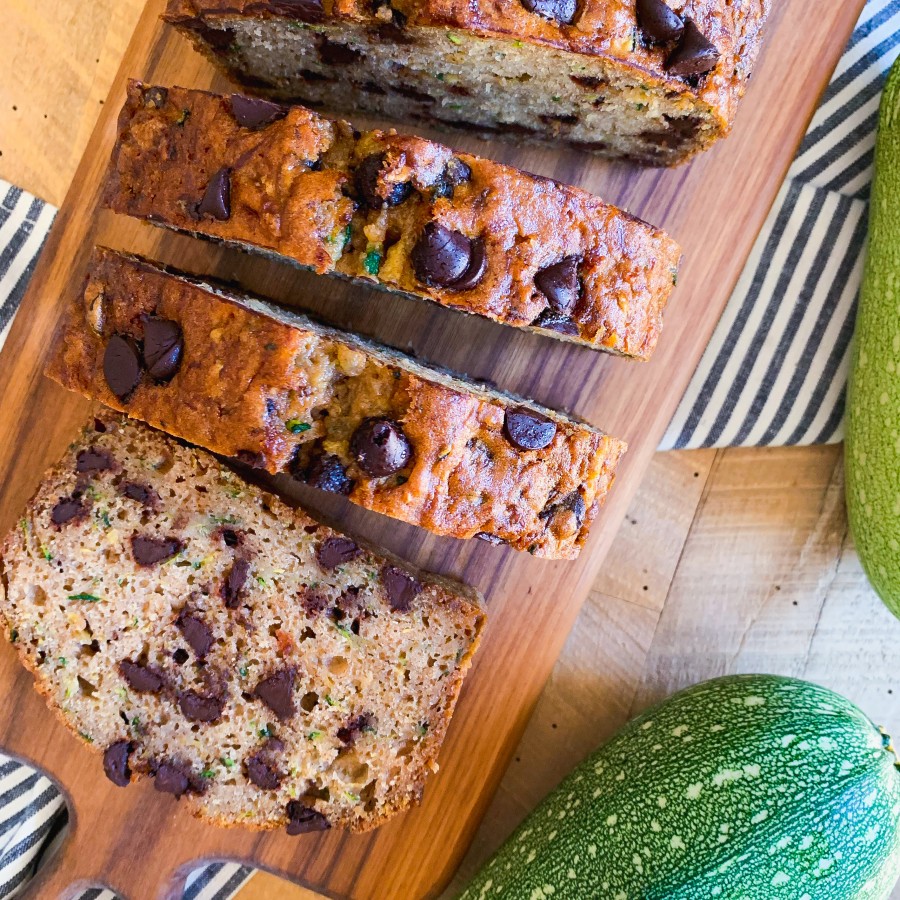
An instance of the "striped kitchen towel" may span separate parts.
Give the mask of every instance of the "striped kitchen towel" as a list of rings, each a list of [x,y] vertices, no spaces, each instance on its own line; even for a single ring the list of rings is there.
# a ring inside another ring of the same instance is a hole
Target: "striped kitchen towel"
[[[869,0],[710,344],[664,438],[661,449],[836,442],[842,438],[848,354],[861,270],[878,103],[884,76],[900,49],[900,0]],[[24,884],[40,856],[65,827],[65,803],[50,781],[26,766],[0,755],[0,900],[14,896]],[[4,339],[53,217],[53,208],[0,180],[0,347]],[[203,867],[190,880],[184,896],[189,900],[227,900],[252,873],[238,865],[224,863]],[[98,889],[84,893],[79,900],[112,900],[113,894]]]

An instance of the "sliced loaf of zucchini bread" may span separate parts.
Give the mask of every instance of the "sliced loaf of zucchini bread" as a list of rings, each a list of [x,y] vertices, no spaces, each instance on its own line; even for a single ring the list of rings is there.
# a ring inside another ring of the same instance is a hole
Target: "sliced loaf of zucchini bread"
[[[121,116],[103,202],[114,210],[183,231],[278,257],[315,271],[364,280],[420,299],[617,354],[646,360],[657,344],[665,306],[674,287],[681,253],[667,235],[584,191],[417,138],[381,131],[357,132],[346,122],[329,119],[303,107],[289,108],[239,95],[223,96],[195,90],[153,87],[131,82]]]
[[[185,446],[143,424],[106,411],[89,426],[45,480],[0,549],[0,618],[40,691],[69,728],[103,754],[103,770],[116,785],[125,786],[136,776],[152,776],[157,790],[184,797],[198,815],[216,823],[266,829],[284,827],[292,834],[338,826],[362,832],[417,802],[435,762],[484,621],[475,592],[449,580],[414,573],[395,560],[371,552],[237,477],[209,454]]]
[[[346,494],[354,503],[440,534],[461,538],[479,537],[549,558],[574,558],[585,541],[598,506],[610,488],[624,444],[580,420],[428,367],[401,353],[314,322],[301,315],[141,260],[102,249],[95,251],[83,291],[77,292],[49,364],[48,374],[63,385],[198,445],[273,472],[287,472],[323,490]]]
[[[165,18],[189,36],[194,44],[233,79],[274,99],[294,99],[346,111],[365,109],[393,119],[468,130],[483,136],[567,143],[581,149],[656,165],[679,164],[729,132],[759,51],[761,30],[772,0],[401,0],[169,0]]]

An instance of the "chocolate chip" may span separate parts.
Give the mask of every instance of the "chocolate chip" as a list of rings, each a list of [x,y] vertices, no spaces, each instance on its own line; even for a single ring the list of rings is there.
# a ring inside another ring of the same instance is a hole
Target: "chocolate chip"
[[[264,790],[274,790],[278,788],[283,777],[266,757],[265,751],[261,751],[246,759],[246,773],[249,780],[254,784]]]
[[[668,57],[665,64],[666,71],[670,74],[688,78],[705,74],[709,72],[715,67],[720,55],[718,50],[700,31],[692,19],[686,18],[684,22],[684,31],[681,41]]]
[[[350,443],[350,450],[361,469],[372,477],[381,477],[393,474],[406,467],[412,456],[411,444],[398,423],[386,417],[365,418],[353,433]]]
[[[108,429],[105,423],[99,418],[95,416],[93,423],[94,430],[99,433],[106,433]]]
[[[77,520],[85,517],[88,511],[81,499],[74,496],[70,498],[61,498],[52,509],[51,514],[51,522],[55,525],[60,526],[74,520]]]
[[[416,276],[420,281],[433,286],[446,287],[461,279],[468,271],[472,254],[472,242],[463,234],[449,229],[437,222],[432,221],[427,224],[412,250],[410,258]]]
[[[354,179],[356,190],[367,206],[373,209],[396,206],[409,197],[413,190],[413,185],[409,182],[392,183],[384,181],[381,177],[381,172],[386,159],[386,153],[376,153],[366,156],[357,167]]]
[[[180,367],[183,349],[183,335],[180,326],[174,321],[150,315],[144,322],[144,344],[143,357],[149,375],[157,381],[167,381],[175,375]]]
[[[570,80],[574,83],[587,89],[594,90],[601,87],[605,87],[609,85],[608,80],[600,77],[592,76],[569,75]]]
[[[287,833],[292,836],[311,832],[328,830],[331,826],[323,814],[312,808],[304,806],[300,800],[290,800],[287,805],[286,810],[288,818]]]
[[[525,407],[520,407],[507,410],[505,414],[504,427],[504,433],[513,445],[522,450],[538,450],[543,449],[550,445],[557,431],[557,426],[555,422]]]
[[[444,197],[452,197],[456,187],[470,180],[472,174],[471,169],[467,164],[457,157],[451,157],[433,188],[435,198]]]
[[[208,184],[198,207],[199,214],[208,216],[223,221],[230,218],[230,171],[229,167],[223,167],[214,174]]]
[[[586,513],[586,505],[584,499],[578,491],[575,491],[559,502],[548,506],[538,514],[540,519],[549,519],[554,517],[557,513],[565,511],[571,512],[575,517],[578,529],[580,528],[584,521]]]
[[[133,746],[131,742],[126,740],[120,740],[108,746],[104,752],[103,759],[103,768],[107,778],[116,786],[124,787],[129,785],[131,778],[131,772],[128,765],[128,760]]]
[[[347,65],[355,63],[365,56],[362,52],[342,43],[329,40],[323,36],[320,36],[318,52],[322,62],[328,65]]]
[[[546,18],[565,24],[569,24],[574,20],[577,9],[576,0],[520,0],[525,9]]]
[[[289,109],[279,104],[257,98],[252,98],[239,94],[235,94],[230,97],[232,114],[239,126],[252,129],[262,128],[286,116]]]
[[[182,665],[188,661],[189,655],[184,648],[179,648],[174,651],[173,655],[173,659],[177,665]]]
[[[213,638],[211,629],[203,620],[196,615],[183,610],[176,620],[176,625],[198,658],[204,658],[213,644]]]
[[[508,543],[506,540],[496,535],[486,532],[480,532],[475,535],[475,537],[492,545],[503,545]]]
[[[579,257],[572,255],[564,258],[558,262],[537,272],[535,276],[535,284],[539,291],[546,296],[551,308],[556,312],[563,315],[569,315],[574,310],[580,294],[580,287],[578,275],[578,269]]]
[[[487,260],[485,244],[482,238],[478,238],[471,242],[471,252],[469,265],[461,278],[454,282],[449,287],[456,291],[471,290],[478,284],[483,277],[487,269]]]
[[[104,354],[103,367],[105,380],[111,391],[118,399],[123,400],[133,391],[140,381],[142,375],[139,349],[134,341],[129,335],[114,334],[107,344]]]
[[[219,533],[225,545],[232,548],[238,546],[241,542],[242,534],[232,529],[222,528]]]
[[[94,473],[110,470],[114,468],[114,463],[112,455],[107,451],[93,447],[79,451],[76,457],[76,472],[81,473]]]
[[[337,736],[340,741],[346,745],[350,745],[354,743],[360,733],[366,730],[374,730],[376,723],[375,717],[370,713],[365,713],[350,719],[346,725],[339,728],[337,732]]]
[[[389,564],[383,567],[381,573],[382,582],[392,610],[396,612],[404,612],[408,611],[414,598],[422,591],[422,585],[412,575],[397,567]]]
[[[323,454],[313,461],[305,477],[307,483],[318,489],[337,494],[349,495],[354,485],[353,481],[347,474],[345,466],[337,456],[329,454]]]
[[[684,31],[684,24],[679,16],[662,0],[637,0],[636,5],[637,23],[646,41],[650,44],[662,44],[680,40]]]
[[[299,600],[304,610],[308,616],[314,618],[318,615],[328,606],[330,599],[328,595],[322,591],[309,588],[304,588],[299,595]]]
[[[151,566],[169,559],[179,553],[185,547],[180,540],[171,537],[165,538],[154,538],[142,535],[134,535],[131,539],[132,556],[137,564],[143,566]]]
[[[146,108],[159,109],[165,105],[168,95],[168,90],[163,87],[156,87],[154,86],[146,89],[143,93],[143,101]]]
[[[330,570],[347,563],[359,556],[362,552],[355,542],[345,537],[331,537],[322,542],[316,552],[316,557],[320,566],[326,570]]]
[[[186,718],[191,721],[210,723],[220,719],[225,705],[225,698],[221,696],[204,696],[192,690],[179,693],[177,698],[181,711]]]
[[[121,486],[120,490],[124,496],[139,503],[144,506],[151,507],[155,505],[159,498],[155,491],[149,486],[134,482],[127,482]]]
[[[135,691],[141,693],[157,693],[163,688],[164,680],[160,672],[152,668],[124,658],[119,664],[119,672],[129,686]]]
[[[221,595],[226,607],[230,609],[236,608],[240,604],[241,594],[250,571],[250,565],[248,560],[240,558],[234,561],[222,585]]]
[[[190,787],[190,773],[185,765],[174,763],[162,763],[157,767],[155,775],[154,786],[157,791],[173,794],[177,798],[184,794]]]
[[[577,323],[568,317],[554,312],[548,308],[543,311],[532,323],[532,326],[549,330],[565,335],[578,336],[580,333]]]
[[[294,671],[289,668],[281,670],[259,682],[254,690],[255,696],[269,707],[279,720],[285,720],[291,718],[295,712],[293,696]]]

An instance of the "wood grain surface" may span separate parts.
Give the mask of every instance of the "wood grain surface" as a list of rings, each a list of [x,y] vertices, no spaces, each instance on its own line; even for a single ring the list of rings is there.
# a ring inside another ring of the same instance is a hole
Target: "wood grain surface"
[[[590,352],[553,346],[531,336],[510,336],[487,324],[460,320],[448,326],[441,313],[372,295],[354,297],[308,278],[93,214],[97,185],[112,136],[112,111],[107,108],[78,172],[42,265],[0,364],[0,427],[11,439],[0,453],[4,492],[0,506],[0,523],[8,526],[34,485],[44,464],[59,452],[86,408],[40,379],[40,366],[62,295],[74,285],[91,240],[99,239],[230,276],[239,274],[250,285],[402,345],[408,342],[425,355],[553,403],[573,408],[633,442],[630,459],[586,553],[577,564],[544,564],[507,552],[429,539],[360,511],[318,504],[354,528],[435,568],[467,576],[487,592],[492,623],[442,759],[443,771],[427,791],[425,806],[368,838],[346,838],[336,835],[300,840],[211,829],[193,822],[169,800],[142,786],[118,792],[97,780],[98,766],[52,723],[6,646],[0,654],[0,680],[10,700],[0,714],[0,744],[41,764],[64,784],[76,811],[74,834],[40,890],[50,892],[73,879],[108,882],[128,897],[157,896],[150,874],[164,882],[173,869],[211,853],[260,862],[338,896],[420,896],[436,890],[454,868],[504,767],[653,450],[732,285],[861,3],[841,5],[804,28],[804,4],[797,0],[781,5],[767,52],[733,138],[689,169],[672,172],[641,172],[568,154],[516,150],[498,144],[491,152],[525,167],[582,184],[669,228],[682,242],[689,256],[657,359],[646,367],[595,358]],[[145,13],[107,107],[119,103],[124,74],[203,86],[211,73],[171,35],[157,28],[153,3]],[[129,860],[139,854],[144,861],[138,878]],[[467,147],[484,153],[485,146],[468,140]]]

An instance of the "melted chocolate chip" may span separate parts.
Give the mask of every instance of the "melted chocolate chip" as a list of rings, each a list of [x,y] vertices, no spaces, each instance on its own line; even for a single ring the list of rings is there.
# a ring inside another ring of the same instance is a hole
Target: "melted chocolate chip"
[[[318,52],[321,60],[328,65],[349,65],[355,63],[365,56],[362,52],[342,43],[329,40],[323,36],[320,36]]]
[[[434,197],[452,197],[456,187],[470,180],[472,174],[471,169],[467,164],[457,157],[450,157],[441,175],[433,187]]]
[[[257,753],[247,758],[246,763],[246,773],[249,780],[263,790],[274,790],[278,788],[283,777],[271,760],[265,748]]]
[[[471,242],[471,252],[469,265],[461,278],[448,286],[454,290],[458,291],[471,290],[478,284],[483,277],[487,269],[487,258],[485,244],[482,238],[478,238]]]
[[[329,454],[323,454],[313,461],[306,475],[307,483],[318,489],[337,494],[349,495],[354,485],[353,481],[347,474],[346,469],[341,461],[337,456]]]
[[[386,417],[365,418],[353,433],[350,443],[350,450],[361,469],[372,477],[383,477],[396,473],[408,465],[412,456],[412,446],[398,423]]]
[[[106,777],[115,785],[121,787],[129,786],[132,774],[128,765],[128,760],[133,746],[131,742],[126,740],[120,740],[108,746],[104,752],[103,759],[103,767]]]
[[[312,808],[304,806],[300,800],[290,800],[287,805],[286,810],[288,818],[287,831],[289,835],[298,835],[311,832],[328,830],[331,826],[323,814]]]
[[[357,167],[355,174],[355,185],[357,192],[368,207],[375,209],[396,206],[408,198],[413,190],[413,185],[409,182],[392,183],[384,181],[381,177],[381,172],[385,162],[386,153],[374,153],[364,158]]]
[[[504,433],[511,443],[520,450],[538,450],[543,449],[550,445],[554,438],[558,427],[555,422],[525,407],[520,407],[507,410],[505,414],[504,427]]]
[[[662,0],[637,0],[636,4],[637,24],[648,44],[663,44],[679,40],[684,32],[684,24],[679,16]]]
[[[143,535],[134,535],[131,539],[131,546],[133,558],[138,565],[145,566],[151,566],[172,558],[182,550],[184,546],[182,542],[175,538],[154,538]]]
[[[209,216],[218,220],[223,221],[230,218],[230,176],[231,172],[228,167],[222,167],[210,179],[198,208],[199,214]]]
[[[316,557],[319,564],[323,569],[330,570],[347,563],[359,556],[362,552],[355,542],[345,537],[331,537],[322,542],[316,552]]]
[[[337,736],[340,741],[346,745],[350,745],[354,743],[360,733],[366,730],[374,730],[376,723],[376,718],[370,713],[364,713],[350,719],[346,725],[339,728],[337,732]]]
[[[122,494],[126,497],[137,502],[146,507],[151,507],[155,505],[159,498],[155,491],[149,486],[134,482],[127,482],[122,485],[120,489]]]
[[[163,688],[164,680],[160,672],[153,668],[125,659],[120,662],[118,667],[121,675],[129,686],[138,693],[157,693]]]
[[[529,11],[548,19],[564,24],[569,24],[574,20],[577,10],[576,0],[521,0],[523,7]]]
[[[88,511],[82,500],[78,497],[74,496],[70,498],[61,498],[52,509],[51,514],[51,522],[58,527],[71,521],[81,519],[86,516]]]
[[[209,723],[214,722],[221,718],[225,703],[225,698],[221,696],[203,696],[192,689],[178,694],[178,701],[182,714],[190,721]]]
[[[183,352],[183,335],[180,326],[174,321],[150,315],[144,322],[144,344],[143,357],[149,375],[157,381],[162,382],[170,380],[177,372],[180,366]]]
[[[388,564],[384,566],[381,572],[382,583],[388,598],[389,604],[394,612],[405,612],[409,610],[413,600],[422,590],[422,585],[412,575],[397,567]]]
[[[269,707],[279,720],[285,720],[291,718],[295,713],[293,694],[294,673],[293,669],[287,668],[281,670],[259,682],[254,690],[255,696]]]
[[[239,126],[252,129],[262,128],[286,116],[289,109],[279,104],[257,98],[251,98],[235,93],[231,98],[231,112]]]
[[[133,391],[140,381],[142,374],[140,352],[134,340],[129,335],[114,334],[108,342],[104,353],[103,368],[105,379],[110,390],[118,399],[123,400]]]
[[[579,258],[575,256],[567,256],[560,261],[537,272],[535,276],[535,286],[546,296],[551,308],[557,313],[567,316],[571,314],[575,307],[579,298],[580,288],[578,273]]]
[[[577,323],[568,317],[554,312],[549,309],[545,309],[531,324],[535,327],[543,328],[549,330],[565,335],[578,336],[580,332]]]
[[[447,228],[437,222],[433,221],[427,224],[412,250],[410,258],[416,277],[421,281],[432,286],[447,287],[462,279],[469,269],[472,255],[472,243],[465,235]]]
[[[580,528],[584,521],[586,513],[586,505],[584,499],[578,491],[575,491],[559,502],[548,506],[538,514],[540,519],[549,519],[554,517],[557,513],[565,511],[571,512],[575,517],[578,529]]]
[[[115,467],[112,455],[107,451],[93,447],[79,451],[76,457],[76,472],[93,474],[98,472],[111,470]]]
[[[720,55],[718,50],[700,31],[692,19],[686,18],[684,22],[684,32],[680,42],[668,57],[665,64],[668,74],[689,78],[706,74],[716,66]]]
[[[241,543],[242,535],[241,533],[229,528],[224,528],[220,530],[220,535],[225,545],[232,548],[237,546]]]
[[[176,624],[183,636],[198,658],[202,659],[207,655],[213,643],[213,638],[211,629],[204,621],[195,614],[183,610],[176,620]]]
[[[222,585],[221,595],[226,607],[232,610],[240,605],[242,591],[250,571],[250,565],[248,560],[240,558],[234,561]]]
[[[173,794],[177,798],[183,795],[190,788],[190,773],[188,768],[182,764],[166,762],[159,765],[156,770],[154,782],[154,786],[157,791]]]

